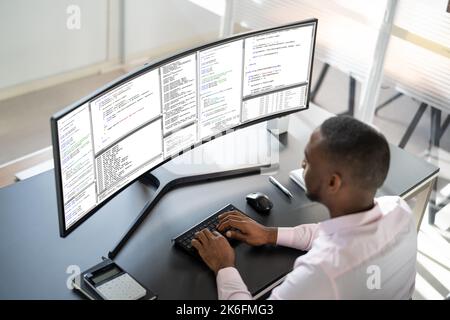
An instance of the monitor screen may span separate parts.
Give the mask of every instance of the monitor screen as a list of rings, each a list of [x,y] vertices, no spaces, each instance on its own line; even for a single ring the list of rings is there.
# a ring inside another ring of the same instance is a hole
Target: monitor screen
[[[317,20],[310,20],[285,26],[239,35],[193,49],[142,68],[129,74],[52,117],[52,130],[61,236],[65,236],[113,196],[146,172],[201,143],[205,142],[229,129],[235,129],[268,119],[308,108],[310,83]]]

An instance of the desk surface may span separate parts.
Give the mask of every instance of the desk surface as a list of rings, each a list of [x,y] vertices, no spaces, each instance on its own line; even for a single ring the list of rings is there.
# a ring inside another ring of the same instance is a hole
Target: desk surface
[[[204,264],[173,247],[171,242],[172,238],[228,203],[233,204],[263,224],[273,226],[291,226],[322,221],[329,217],[325,207],[309,201],[302,190],[289,179],[289,172],[299,166],[305,146],[313,129],[331,114],[311,105],[309,110],[291,116],[288,135],[281,139],[279,146],[279,159],[280,167],[274,175],[294,193],[294,199],[290,200],[269,182],[267,175],[254,175],[183,187],[171,191],[160,201],[116,257],[116,262],[146,286],[156,292],[161,299],[217,299],[214,275]],[[138,182],[134,183],[112,200],[65,239],[59,237],[57,211],[53,170],[0,190],[0,299],[73,299],[82,298],[80,294],[67,288],[66,283],[71,273],[67,273],[69,266],[75,265],[84,270],[101,261],[101,256],[106,256],[130,225],[155,190]],[[303,252],[281,247],[267,247],[253,248],[240,243],[236,248],[237,267],[252,293],[256,293],[290,271],[294,261]],[[437,172],[437,168],[395,146],[391,146],[392,158],[388,177],[379,195],[391,194],[404,195]],[[270,215],[264,216],[253,211],[245,202],[245,195],[254,191],[264,192],[272,199],[275,205]],[[265,132],[263,124],[232,133],[240,138],[254,134],[256,129]],[[206,150],[222,143],[220,138],[203,146]],[[169,162],[166,167],[174,166]]]

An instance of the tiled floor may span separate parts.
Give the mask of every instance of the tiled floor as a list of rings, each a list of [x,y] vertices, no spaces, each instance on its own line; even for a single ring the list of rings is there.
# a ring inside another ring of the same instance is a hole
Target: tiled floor
[[[32,157],[2,168],[2,164],[51,145],[49,125],[50,115],[102,85],[121,75],[124,71],[115,71],[69,82],[61,85],[0,102],[0,179],[0,186],[12,182],[11,177],[15,170],[22,170],[41,161],[41,158]],[[419,245],[415,299],[441,299],[449,293],[450,289],[450,204],[439,211],[436,217],[436,226],[428,226],[428,218],[424,217],[419,234]],[[427,110],[406,147],[406,150],[438,165],[441,169],[436,196],[438,202],[450,197],[450,129],[444,134],[439,151],[439,159],[427,156],[430,116]],[[384,132],[391,143],[397,145],[420,103],[408,97],[403,96],[379,112],[379,116],[375,117],[374,123]],[[331,68],[315,100],[316,104],[334,113],[346,111],[348,92],[349,76]],[[384,101],[396,92],[390,88],[382,88],[380,101]],[[316,61],[313,82],[314,84],[322,64]],[[356,104],[357,106],[360,87],[358,84],[356,94]],[[51,153],[46,153],[44,157],[51,157]]]

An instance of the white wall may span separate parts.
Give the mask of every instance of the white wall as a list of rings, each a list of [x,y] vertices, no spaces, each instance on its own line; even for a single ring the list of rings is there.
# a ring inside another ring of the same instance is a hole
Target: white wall
[[[137,56],[146,54],[152,51],[159,52],[162,48],[166,48],[178,50],[201,43],[217,39],[220,27],[220,17],[186,0],[127,0],[125,3],[125,32],[124,36],[125,44],[125,54],[127,61]]]
[[[41,0],[37,1],[21,0],[0,0],[0,88],[4,88],[76,69],[106,60],[107,34],[107,0]],[[81,8],[81,30],[68,30],[66,23],[67,17],[66,8],[73,3]]]
[[[7,97],[13,95],[37,88],[46,79],[63,74],[66,81],[70,79],[70,75],[81,69],[92,66],[91,72],[102,72],[101,66],[97,69],[96,64],[114,61],[117,65],[120,61],[131,62],[136,59],[148,57],[152,58],[201,43],[217,39],[220,26],[220,17],[186,0],[41,0],[37,1],[23,0],[0,0],[0,93]],[[69,30],[66,26],[68,15],[65,10],[72,4],[80,6],[81,12],[81,30]],[[16,87],[27,83],[27,88],[19,91]]]

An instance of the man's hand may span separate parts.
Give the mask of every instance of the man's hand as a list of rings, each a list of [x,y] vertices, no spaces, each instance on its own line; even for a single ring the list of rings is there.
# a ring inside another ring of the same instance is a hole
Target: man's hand
[[[221,233],[227,229],[234,228],[240,231],[227,230],[225,234],[228,238],[232,238],[240,240],[252,246],[257,246],[267,244],[276,244],[277,236],[277,228],[266,227],[253,220],[237,211],[233,211],[222,214],[218,217],[220,222],[217,228]]]
[[[235,267],[235,253],[233,249],[230,245],[226,238],[216,231],[212,234],[208,229],[204,229],[196,233],[195,237],[192,241],[192,246],[196,248],[199,254],[203,260],[208,266],[216,274],[220,269],[228,267]]]

